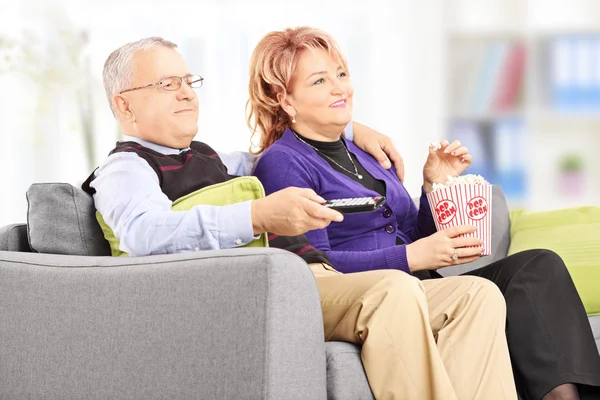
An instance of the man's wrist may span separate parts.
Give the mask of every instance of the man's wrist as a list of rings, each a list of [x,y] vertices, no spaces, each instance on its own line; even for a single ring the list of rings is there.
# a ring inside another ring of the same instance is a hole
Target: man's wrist
[[[258,211],[259,205],[256,203],[261,200],[253,200],[251,203],[251,216],[253,233],[255,236],[264,233],[265,231],[264,227],[262,226],[261,219],[259,215],[259,209]]]

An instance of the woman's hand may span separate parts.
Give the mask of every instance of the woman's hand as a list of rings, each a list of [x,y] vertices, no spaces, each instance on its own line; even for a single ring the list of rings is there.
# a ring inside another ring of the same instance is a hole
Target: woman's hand
[[[423,169],[424,188],[426,192],[431,192],[433,183],[445,183],[448,175],[456,177],[463,173],[468,166],[472,163],[472,158],[468,151],[468,149],[457,140],[450,144],[448,141],[444,140],[440,142],[441,148],[436,150],[433,146],[429,146],[429,154]]]
[[[472,233],[476,231],[476,227],[469,225],[461,225],[451,227],[445,230],[437,232],[425,238],[420,239],[406,246],[406,251],[408,264],[411,271],[426,270],[431,270],[452,265],[456,265],[468,263],[477,260],[480,256],[483,250],[482,243],[480,239],[472,237],[459,237],[460,235]]]

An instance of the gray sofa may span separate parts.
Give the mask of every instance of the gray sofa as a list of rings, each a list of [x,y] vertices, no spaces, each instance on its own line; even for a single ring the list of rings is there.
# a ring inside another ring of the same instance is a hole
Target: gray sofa
[[[28,193],[29,208],[28,223],[0,227],[0,399],[206,399],[350,399],[373,399],[360,359],[358,346],[339,342],[324,343],[318,292],[311,272],[300,258],[293,254],[271,248],[210,251],[188,254],[127,258],[117,258],[92,255],[106,251],[97,227],[93,225],[93,203],[87,194],[66,184],[32,185]],[[453,275],[505,256],[509,242],[508,210],[500,188],[494,188],[493,255],[467,266],[444,270],[445,274]],[[591,322],[600,348],[600,317],[594,317]]]

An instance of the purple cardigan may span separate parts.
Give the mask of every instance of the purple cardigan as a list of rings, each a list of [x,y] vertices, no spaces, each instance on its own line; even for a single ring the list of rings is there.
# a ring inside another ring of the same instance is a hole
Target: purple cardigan
[[[406,244],[436,232],[432,215],[424,191],[421,195],[419,211],[402,183],[395,176],[394,167],[387,171],[379,165],[376,160],[349,141],[345,141],[348,150],[356,156],[361,165],[377,179],[383,180],[386,185],[386,204],[375,212],[350,215],[346,215],[344,221],[340,223],[333,222],[326,228],[307,232],[306,235],[313,246],[327,253],[336,269],[345,273],[382,269],[398,269],[410,273],[407,261],[405,245],[396,245],[396,235]],[[254,169],[254,174],[261,180],[267,194],[292,186],[310,188],[326,199],[375,196],[379,194],[366,188],[359,183],[336,171],[309,146],[299,141],[288,128],[281,138],[260,157]]]

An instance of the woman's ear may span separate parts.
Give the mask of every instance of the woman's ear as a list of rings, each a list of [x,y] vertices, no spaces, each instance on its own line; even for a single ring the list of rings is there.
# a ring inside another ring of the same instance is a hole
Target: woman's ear
[[[290,98],[287,94],[281,93],[276,96],[281,107],[290,117],[291,118],[295,117],[297,113],[292,103]]]

